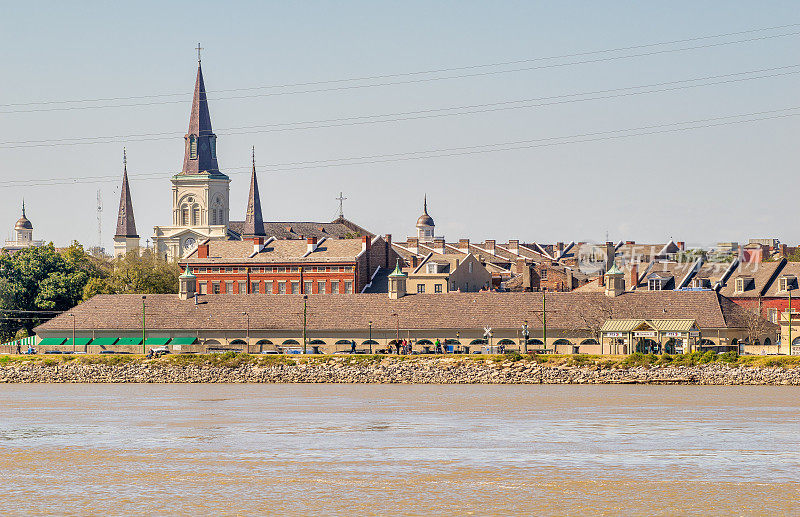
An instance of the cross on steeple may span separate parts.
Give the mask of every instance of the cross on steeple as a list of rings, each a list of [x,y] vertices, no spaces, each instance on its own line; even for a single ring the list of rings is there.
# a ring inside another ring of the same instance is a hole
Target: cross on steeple
[[[344,218],[343,213],[343,201],[349,199],[345,197],[344,197],[342,192],[340,192],[340,196],[336,198],[339,202],[339,218]]]
[[[198,63],[202,62],[201,61],[201,51],[203,48],[201,47],[199,41],[197,47]]]

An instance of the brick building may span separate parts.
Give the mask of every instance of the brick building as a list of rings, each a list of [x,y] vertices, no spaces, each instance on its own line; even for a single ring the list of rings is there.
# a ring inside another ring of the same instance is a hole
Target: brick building
[[[332,239],[311,237],[303,240],[256,237],[247,240],[233,241],[208,240],[201,243],[197,249],[179,262],[183,271],[189,266],[197,279],[197,291],[201,294],[349,294],[361,292],[370,282],[378,268],[388,269],[397,256],[391,252],[390,237],[364,237],[354,239]]]

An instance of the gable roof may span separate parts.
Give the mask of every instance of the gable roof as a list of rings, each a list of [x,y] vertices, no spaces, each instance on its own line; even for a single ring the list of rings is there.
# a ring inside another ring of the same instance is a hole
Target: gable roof
[[[542,293],[465,293],[452,292],[437,294],[412,294],[393,301],[386,294],[308,295],[308,327],[311,331],[327,329],[365,329],[371,320],[375,329],[393,329],[398,323],[392,314],[400,314],[400,329],[481,329],[485,327],[517,329],[527,320],[531,329],[541,329]],[[731,327],[744,328],[744,309],[712,291],[688,292],[632,292],[611,299],[600,293],[550,293],[547,297],[547,320],[549,329],[584,330],[588,324],[601,326],[608,319],[694,319],[701,330]],[[147,295],[146,306],[148,328],[191,331],[207,329],[242,329],[242,312],[250,313],[252,329],[302,329],[303,295],[202,295],[198,306],[191,300],[180,300],[177,295]],[[141,330],[142,306],[141,295],[98,295],[36,328],[37,332],[59,330],[71,332],[73,321],[79,329]]]

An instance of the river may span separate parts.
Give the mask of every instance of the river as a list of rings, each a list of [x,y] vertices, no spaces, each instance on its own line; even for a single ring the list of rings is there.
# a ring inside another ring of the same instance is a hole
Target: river
[[[215,515],[617,515],[800,514],[796,501],[800,499],[800,389],[786,387],[403,385],[83,385],[0,385],[0,515],[121,515],[172,514]]]

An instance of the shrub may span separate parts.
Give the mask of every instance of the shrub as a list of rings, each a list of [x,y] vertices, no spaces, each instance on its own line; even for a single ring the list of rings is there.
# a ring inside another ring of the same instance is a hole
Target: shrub
[[[734,363],[738,362],[739,356],[737,351],[729,351],[719,355],[718,360],[727,363]]]
[[[705,364],[709,363],[714,362],[718,359],[718,353],[712,350],[710,350],[704,353],[703,353],[700,359],[700,363]]]

